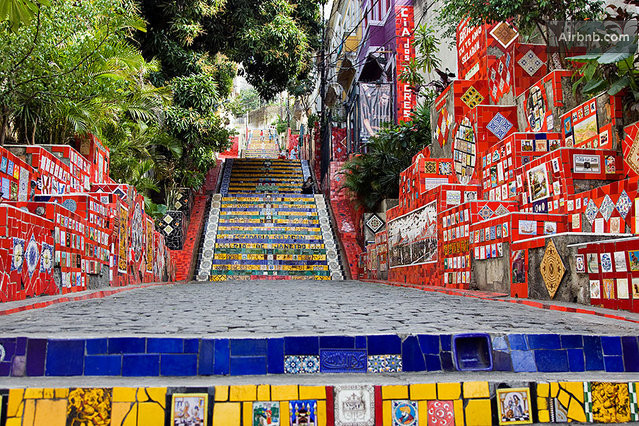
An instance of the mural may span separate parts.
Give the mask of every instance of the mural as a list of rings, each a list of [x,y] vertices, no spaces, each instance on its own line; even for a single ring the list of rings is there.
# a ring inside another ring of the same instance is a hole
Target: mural
[[[438,243],[437,232],[437,209],[436,200],[425,206],[412,212],[394,219],[388,223],[388,234],[390,267],[415,265],[437,261],[437,247]]]

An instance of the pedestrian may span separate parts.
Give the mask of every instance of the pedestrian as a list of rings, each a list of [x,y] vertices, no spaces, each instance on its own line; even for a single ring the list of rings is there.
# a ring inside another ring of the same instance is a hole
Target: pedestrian
[[[308,177],[306,181],[303,183],[302,188],[302,194],[312,194],[314,193],[313,186],[312,178],[310,177]]]

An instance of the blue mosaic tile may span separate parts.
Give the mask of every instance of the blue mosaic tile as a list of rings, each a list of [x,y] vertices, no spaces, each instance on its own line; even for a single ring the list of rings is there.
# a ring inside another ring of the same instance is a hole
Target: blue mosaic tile
[[[198,375],[210,375],[214,374],[214,340],[207,339],[203,339],[200,346],[198,366]]]
[[[492,346],[494,350],[504,351],[508,351],[508,344],[505,337],[503,336],[497,336],[492,339]]]
[[[313,355],[291,355],[285,356],[284,363],[284,374],[312,374],[320,372],[320,363],[319,356]]]
[[[434,354],[438,355],[440,351],[440,342],[439,335],[418,335],[418,338],[422,352],[425,354]]]
[[[426,370],[426,366],[424,356],[420,348],[419,342],[416,336],[408,336],[402,343],[402,363],[403,371],[422,371]]]
[[[440,338],[441,346],[441,350],[444,351],[452,351],[452,336],[450,335],[441,335]]]
[[[355,339],[355,349],[367,349],[367,340],[366,336],[356,336]]]
[[[537,370],[533,352],[531,351],[523,351],[515,350],[511,351],[512,367],[514,372],[536,372]]]
[[[147,338],[147,353],[182,353],[184,345],[183,340],[178,338]]]
[[[591,371],[604,370],[603,356],[602,351],[601,341],[599,336],[583,336],[584,344],[585,368],[587,371]]]
[[[85,340],[49,340],[47,349],[46,366],[46,376],[81,376],[83,373],[83,365],[85,349]]]
[[[160,360],[160,375],[165,376],[193,376],[197,375],[197,355],[193,354],[162,354]]]
[[[604,356],[604,366],[606,372],[624,372],[624,367],[623,360],[622,356]]]
[[[427,354],[425,354],[425,358],[426,370],[429,371],[438,371],[442,370],[441,361],[439,355]]]
[[[98,339],[86,339],[86,353],[89,355],[94,355],[107,354],[107,338],[100,338]]]
[[[452,354],[452,352],[446,352],[442,351],[441,353],[440,351],[440,358],[442,369],[442,370],[447,371],[456,371],[453,361]]]
[[[285,337],[284,339],[285,355],[319,355],[319,337]]]
[[[16,348],[15,355],[18,356],[24,356],[26,353],[27,343],[28,339],[25,337],[18,337],[16,340]]]
[[[559,336],[555,334],[528,334],[527,337],[530,349],[536,350],[537,349],[561,349],[561,342]]]
[[[585,371],[585,367],[584,354],[583,350],[579,348],[573,349],[567,349],[568,358],[569,366],[569,370],[572,372],[581,372]]]
[[[230,345],[231,357],[236,356],[265,356],[267,352],[267,343],[266,339],[230,339]]]
[[[583,348],[583,337],[580,335],[562,335],[561,338],[561,347],[564,348]]]
[[[11,371],[11,362],[0,362],[0,377],[6,377],[10,375]]]
[[[26,375],[29,376],[43,376],[45,371],[45,363],[47,347],[47,339],[28,339],[27,346]]]
[[[520,334],[512,334],[508,336],[508,340],[510,345],[511,350],[523,350],[525,351],[530,349],[527,343],[524,335]]]
[[[148,355],[132,354],[130,355],[123,355],[122,368],[122,376],[132,377],[159,376],[159,367],[160,355]]]
[[[371,336],[368,336],[368,355],[400,354],[401,354],[401,340],[399,336],[395,335],[375,335]]]
[[[253,375],[262,375],[267,374],[267,364],[266,357],[233,357],[230,361],[230,376]]]
[[[319,345],[320,349],[355,349],[355,338],[350,336],[320,336],[320,341]]]
[[[320,349],[320,371],[324,373],[341,373],[362,372],[366,372],[367,368],[367,354],[365,350],[335,349]]]
[[[511,358],[510,353],[501,351],[493,351],[493,371],[513,371],[513,366]]]
[[[184,353],[198,353],[199,351],[199,339],[184,339],[184,343],[183,350]]]
[[[108,354],[116,354],[120,353],[124,354],[133,353],[146,353],[146,343],[144,338],[120,338],[108,338]]]
[[[284,338],[273,338],[268,340],[267,345],[267,366],[269,374],[284,374]]]
[[[367,365],[367,372],[372,373],[403,372],[402,359],[401,355],[372,355],[368,356]]]
[[[625,368],[625,371],[631,372],[635,372],[639,371],[639,348],[637,343],[637,339],[633,336],[622,336],[623,355]]]
[[[601,336],[601,343],[604,355],[615,355],[622,356],[622,351],[621,338],[618,336]]]
[[[229,340],[227,339],[216,339],[214,342],[214,375],[225,375],[229,374],[230,365]]]
[[[564,372],[569,371],[568,358],[565,350],[535,350],[534,353],[538,371],[543,372]]]
[[[90,355],[85,357],[84,362],[84,375],[91,376],[120,376],[122,372],[122,355]]]

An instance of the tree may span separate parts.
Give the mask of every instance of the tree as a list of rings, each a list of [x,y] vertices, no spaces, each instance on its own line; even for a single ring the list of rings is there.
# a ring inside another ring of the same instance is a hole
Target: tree
[[[242,117],[248,112],[252,111],[260,107],[261,101],[258,93],[254,88],[250,88],[239,91],[241,92],[226,104],[226,108],[236,117]]]
[[[530,34],[537,29],[544,38],[545,34],[544,27],[548,21],[560,21],[573,20],[577,21],[595,19],[601,14],[603,1],[599,0],[488,0],[484,1],[448,0],[439,13],[443,24],[447,28],[446,35],[454,35],[457,25],[468,17],[471,25],[475,26],[487,23],[494,23],[504,21],[510,21],[522,34]]]
[[[0,21],[6,20],[9,24],[12,31],[17,31],[18,28],[23,25],[28,25],[39,11],[40,6],[50,6],[50,2],[47,0],[3,0],[0,4]]]

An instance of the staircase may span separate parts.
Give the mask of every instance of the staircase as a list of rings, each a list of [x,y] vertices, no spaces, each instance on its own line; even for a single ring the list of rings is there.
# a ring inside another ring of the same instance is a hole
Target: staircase
[[[300,161],[243,159],[227,160],[220,194],[214,196],[210,207],[197,275],[199,281],[247,280],[252,279],[311,279],[318,280],[343,279],[336,246],[325,202],[322,195],[301,194],[301,185],[308,172]]]
[[[248,158],[265,159],[273,159],[279,157],[279,148],[275,134],[272,139],[269,136],[268,130],[261,130],[252,130],[250,134],[250,138],[247,144],[247,146],[243,153],[243,157]]]

